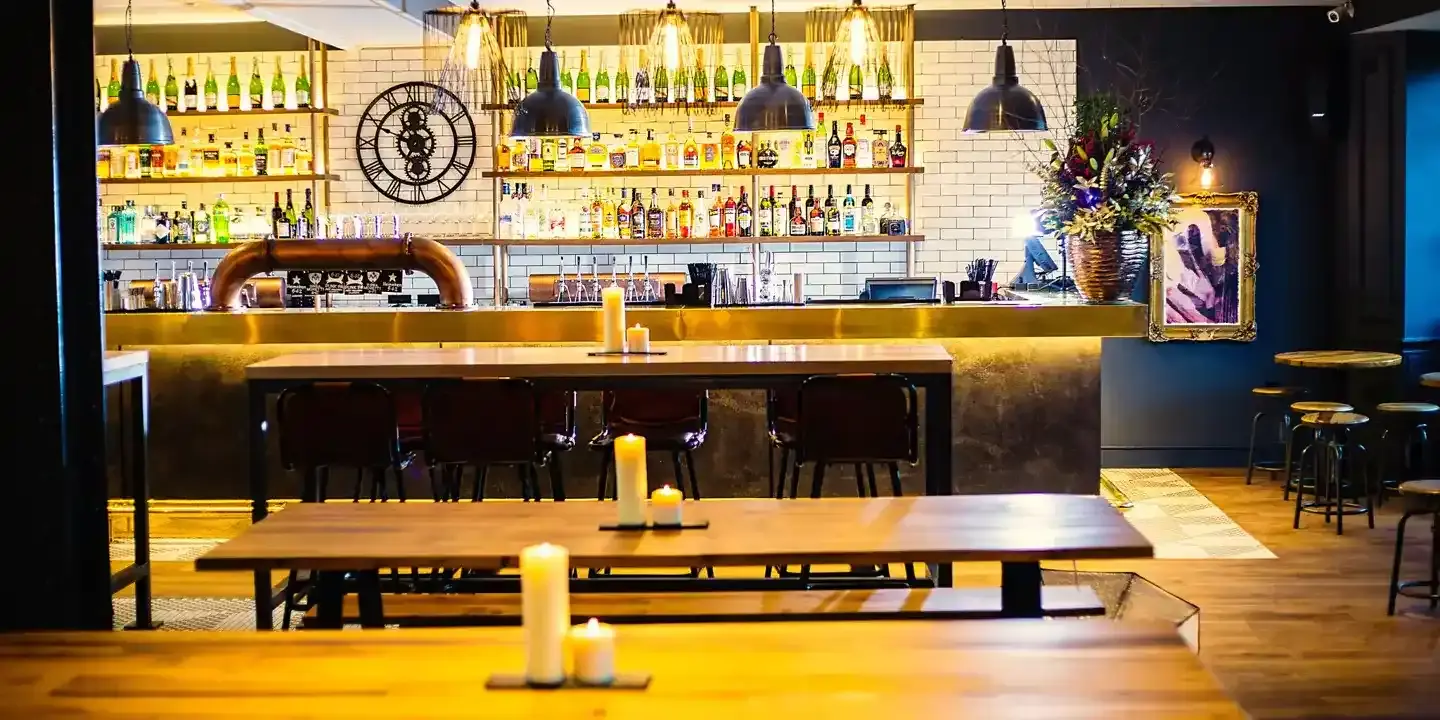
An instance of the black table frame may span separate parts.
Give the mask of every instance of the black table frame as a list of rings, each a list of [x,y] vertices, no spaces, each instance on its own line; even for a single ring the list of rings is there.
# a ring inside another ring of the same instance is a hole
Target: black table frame
[[[538,390],[596,391],[633,389],[768,390],[795,388],[817,373],[611,376],[565,376],[523,377]],[[263,379],[247,378],[248,413],[249,479],[252,503],[252,523],[267,518],[269,497],[266,437],[267,398],[290,387],[318,381],[335,382],[412,383],[446,379],[417,377],[359,378],[328,374],[317,378]],[[926,495],[954,495],[952,471],[952,369],[941,373],[902,373],[919,389],[924,390],[924,462]],[[1030,567],[1032,571],[1005,574],[1007,585],[1016,596],[1004,605],[1016,608],[1017,616],[1040,617],[1039,562],[1004,564]],[[257,630],[273,629],[273,608],[284,600],[284,584],[272,587],[269,570],[258,570],[253,574]],[[686,580],[682,589],[696,590],[779,589],[799,583],[783,579],[733,579]],[[952,567],[947,563],[930,566],[934,587],[953,587]],[[623,588],[634,593],[636,584],[624,585],[598,578],[575,581],[587,584],[586,591]],[[341,583],[321,578],[320,598],[335,598]],[[370,580],[370,573],[356,574],[362,598],[379,580]]]
[[[135,587],[135,622],[126,626],[126,630],[153,630],[162,625],[153,621],[150,552],[148,458],[148,361],[137,363],[127,363],[116,369],[103,371],[104,387],[119,386],[124,431],[122,474],[130,486],[133,508],[134,561],[130,565],[111,574],[110,583],[112,595],[131,585]]]

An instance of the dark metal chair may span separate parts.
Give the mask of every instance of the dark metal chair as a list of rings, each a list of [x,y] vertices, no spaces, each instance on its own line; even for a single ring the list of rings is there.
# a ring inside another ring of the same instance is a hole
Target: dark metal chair
[[[471,501],[484,500],[489,468],[506,465],[516,469],[523,500],[541,500],[537,467],[549,466],[552,496],[557,502],[565,499],[564,481],[557,454],[574,443],[574,393],[539,394],[529,381],[517,379],[468,379],[432,383],[427,388],[423,399],[424,425],[423,443],[437,500],[458,502],[465,468],[472,468],[475,477]],[[558,422],[546,422],[543,411],[559,412]],[[550,407],[542,407],[548,399]]]
[[[1400,485],[1398,490],[1406,505],[1405,513],[1397,525],[1396,545],[1390,581],[1387,614],[1395,614],[1397,597],[1401,595],[1428,600],[1431,612],[1440,607],[1440,480],[1427,479],[1407,482]],[[1419,515],[1430,515],[1432,519],[1432,534],[1433,538],[1428,581],[1401,582],[1399,577],[1403,555],[1406,525],[1410,518]],[[1426,594],[1421,596],[1406,591],[1415,588],[1427,588]]]
[[[1296,483],[1293,529],[1299,529],[1301,512],[1324,513],[1326,525],[1335,517],[1337,534],[1343,534],[1345,516],[1359,514],[1367,515],[1369,527],[1373,529],[1376,504],[1376,488],[1365,458],[1365,447],[1354,439],[1352,432],[1367,424],[1368,416],[1350,412],[1314,412],[1302,416],[1300,425],[1314,431],[1314,440],[1301,454],[1298,475],[1304,477],[1305,455],[1311,453],[1314,466],[1314,501],[1304,503],[1305,489],[1303,483]],[[1364,503],[1352,502],[1357,486]]]
[[[1277,473],[1287,472],[1287,468],[1280,462],[1256,459],[1261,420],[1269,418],[1275,421],[1277,434],[1269,444],[1272,451],[1286,447],[1290,438],[1295,417],[1289,408],[1290,403],[1300,399],[1307,393],[1306,389],[1297,387],[1265,386],[1252,388],[1251,393],[1255,408],[1250,431],[1246,478],[1246,485],[1252,484],[1255,470],[1269,473],[1273,477]]]
[[[1293,455],[1297,439],[1302,432],[1311,432],[1313,437],[1314,428],[1303,423],[1294,423],[1286,439],[1284,462],[1285,472],[1283,491],[1283,496],[1286,501],[1290,500],[1290,493],[1298,486],[1306,484],[1301,471],[1304,463],[1304,457],[1310,446],[1303,448],[1298,459]],[[1353,412],[1353,406],[1345,403],[1321,401],[1298,401],[1290,403],[1289,410],[1293,417],[1313,413],[1324,413]]]
[[[597,499],[613,498],[616,490],[610,481],[614,438],[628,434],[645,437],[647,452],[669,452],[674,465],[675,486],[683,490],[685,471],[681,460],[688,467],[689,487],[686,496],[697,501],[702,497],[692,453],[704,444],[708,430],[708,390],[626,390],[605,392],[602,398],[602,430],[589,443],[591,449],[604,453],[597,485]]]
[[[1387,402],[1376,405],[1376,420],[1381,429],[1377,451],[1376,471],[1379,484],[1379,498],[1383,504],[1389,491],[1397,489],[1403,481],[1421,478],[1430,471],[1430,456],[1428,432],[1428,423],[1440,414],[1440,405],[1423,402]],[[1386,478],[1388,461],[1398,453],[1400,457],[1400,476],[1395,479]]]

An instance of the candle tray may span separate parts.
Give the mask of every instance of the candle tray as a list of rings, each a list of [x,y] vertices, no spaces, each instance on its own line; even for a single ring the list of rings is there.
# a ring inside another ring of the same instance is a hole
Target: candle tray
[[[522,673],[497,673],[489,676],[484,687],[488,690],[646,690],[651,680],[651,675],[647,673],[617,673],[611,683],[603,685],[595,685],[582,683],[570,675],[559,685],[545,684],[531,684]]]
[[[707,519],[698,521],[684,521],[679,525],[647,523],[640,525],[602,524],[598,528],[603,531],[653,531],[704,529],[708,528],[710,523]]]
[[[657,350],[639,352],[631,351],[591,351],[586,354],[591,357],[612,356],[627,356],[631,355],[640,356],[653,356],[668,355],[667,351]]]

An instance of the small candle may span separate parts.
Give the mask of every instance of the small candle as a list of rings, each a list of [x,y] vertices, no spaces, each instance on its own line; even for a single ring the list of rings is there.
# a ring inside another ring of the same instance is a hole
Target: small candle
[[[645,437],[630,434],[615,438],[613,444],[617,481],[617,493],[618,521],[619,525],[636,526],[645,524],[645,493],[647,486],[646,453]]]
[[[648,329],[638,324],[630,328],[626,331],[626,339],[627,351],[633,353],[649,352],[650,348],[650,334]]]
[[[620,352],[624,351],[625,335],[625,318],[624,295],[622,288],[614,286],[605,288],[601,291],[602,307],[602,328],[603,348],[604,352]]]
[[[682,510],[683,492],[666,484],[651,494],[650,500],[651,520],[656,525],[668,525],[677,526],[682,524]]]
[[[566,634],[570,621],[569,598],[569,566],[567,549],[557,545],[544,543],[523,548],[520,555],[520,570],[522,590],[522,627],[525,644],[525,678],[532,683],[554,685],[565,681],[564,651]]]
[[[607,685],[613,682],[615,671],[615,633],[612,626],[601,623],[595,618],[591,618],[588,623],[572,627],[568,636],[573,663],[572,677],[579,683],[591,685]]]

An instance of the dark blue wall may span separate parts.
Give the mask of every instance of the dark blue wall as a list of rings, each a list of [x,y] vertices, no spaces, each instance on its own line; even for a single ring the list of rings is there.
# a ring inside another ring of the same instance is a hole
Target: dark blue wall
[[[1405,339],[1410,342],[1432,340],[1440,336],[1440,279],[1435,276],[1440,267],[1440,222],[1437,211],[1440,206],[1440,33],[1411,32],[1405,36],[1406,56],[1405,109],[1406,124],[1405,147]]]

